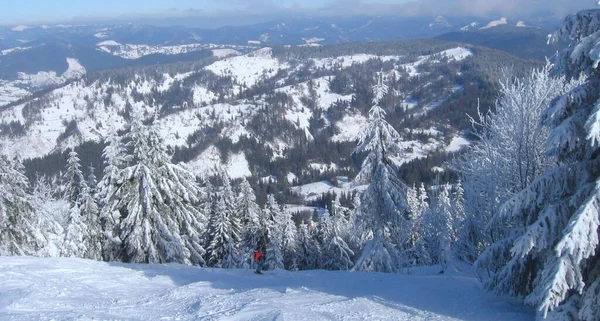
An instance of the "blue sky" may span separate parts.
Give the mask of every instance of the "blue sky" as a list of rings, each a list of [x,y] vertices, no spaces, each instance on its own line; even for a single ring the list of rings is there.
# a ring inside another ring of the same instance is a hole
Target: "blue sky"
[[[480,15],[498,12],[502,13],[519,12],[544,8],[562,14],[583,8],[592,7],[595,1],[589,0],[413,0],[248,0],[78,0],[0,0],[0,21],[4,24],[12,24],[44,22],[60,22],[123,18],[171,17],[181,15],[193,15],[214,17],[226,16],[230,19],[238,15],[252,15],[285,13],[290,14],[298,12],[321,14],[388,14],[393,11],[402,14],[471,14]]]

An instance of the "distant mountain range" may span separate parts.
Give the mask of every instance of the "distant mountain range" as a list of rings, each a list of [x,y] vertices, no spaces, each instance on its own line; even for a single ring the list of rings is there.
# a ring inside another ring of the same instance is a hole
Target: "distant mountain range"
[[[133,24],[109,25],[64,25],[16,26],[0,29],[0,106],[24,97],[37,90],[58,84],[82,73],[144,65],[162,65],[177,62],[193,61],[214,56],[218,58],[228,54],[243,54],[261,47],[296,46],[312,47],[351,42],[375,42],[437,37],[442,40],[482,46],[504,51],[521,58],[542,60],[552,55],[558,47],[546,46],[546,36],[557,21],[536,19],[532,22],[506,18],[492,19],[479,19],[471,17],[446,17],[440,16],[411,18],[389,17],[366,17],[285,19],[253,25],[206,29],[178,26],[167,27]],[[78,65],[75,73],[69,71],[74,62]]]

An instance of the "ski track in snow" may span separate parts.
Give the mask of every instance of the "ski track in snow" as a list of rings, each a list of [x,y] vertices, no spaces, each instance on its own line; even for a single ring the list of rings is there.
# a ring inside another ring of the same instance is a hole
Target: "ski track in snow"
[[[470,320],[474,321],[491,320],[533,320],[533,310],[484,292],[475,279],[456,272],[438,276],[432,268],[430,273],[416,273],[412,275],[351,272],[314,271],[292,272],[277,270],[258,276],[249,270],[208,269],[174,264],[158,265],[142,265],[100,262],[70,258],[1,257],[0,266],[0,320],[292,320],[395,320],[399,321],[408,320]]]

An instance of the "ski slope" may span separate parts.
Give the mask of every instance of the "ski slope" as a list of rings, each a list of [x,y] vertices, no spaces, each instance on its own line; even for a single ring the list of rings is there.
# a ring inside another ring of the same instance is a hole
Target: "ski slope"
[[[283,271],[267,271],[265,275],[257,275],[248,270],[207,269],[173,264],[163,265],[136,265],[100,262],[70,258],[0,257],[0,320],[284,320],[288,321],[305,320],[429,320],[433,321],[460,320],[484,321],[507,320],[534,320],[533,310],[484,292],[476,279],[458,272],[438,275],[433,268],[413,271],[413,275],[348,272],[316,271],[293,272]]]

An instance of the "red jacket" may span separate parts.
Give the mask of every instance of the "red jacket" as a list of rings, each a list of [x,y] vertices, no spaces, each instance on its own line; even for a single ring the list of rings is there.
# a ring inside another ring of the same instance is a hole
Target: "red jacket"
[[[263,253],[259,251],[255,251],[254,254],[254,259],[255,261],[259,261],[263,255]]]

